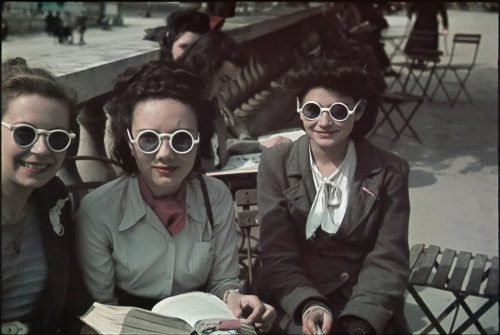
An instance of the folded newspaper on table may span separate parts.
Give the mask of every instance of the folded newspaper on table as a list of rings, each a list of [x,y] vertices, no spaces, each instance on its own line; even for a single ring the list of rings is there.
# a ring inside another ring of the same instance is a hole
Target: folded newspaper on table
[[[214,176],[229,175],[233,174],[248,173],[256,173],[260,162],[260,157],[261,153],[254,153],[250,154],[234,155],[230,156],[226,164],[219,170],[214,171],[207,173],[207,175]],[[294,128],[270,134],[263,135],[257,138],[259,142],[261,142],[269,139],[276,136],[280,136],[287,137],[294,141],[300,137],[305,134],[305,131],[299,128]]]
[[[133,307],[104,305],[96,302],[90,308],[80,319],[100,334],[173,334],[178,335],[187,334],[205,334],[218,335],[241,334],[256,335],[254,327],[243,323],[235,317],[227,305],[214,295],[202,292],[191,292],[167,298],[162,300],[153,307],[152,311]]]

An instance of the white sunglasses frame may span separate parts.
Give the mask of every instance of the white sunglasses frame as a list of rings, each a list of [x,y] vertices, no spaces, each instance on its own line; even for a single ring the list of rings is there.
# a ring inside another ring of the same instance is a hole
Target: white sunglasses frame
[[[306,119],[310,121],[314,121],[319,120],[323,112],[328,112],[328,113],[332,120],[336,121],[337,122],[343,122],[347,120],[350,116],[354,114],[359,105],[364,99],[360,99],[355,105],[351,111],[348,106],[344,103],[340,102],[336,102],[331,105],[328,107],[322,107],[318,102],[314,101],[307,101],[303,103],[301,108],[300,105],[299,99],[297,96],[297,113],[301,113],[304,117]],[[320,113],[317,118],[310,118],[304,115],[302,111],[304,106],[310,103],[311,103],[317,105],[320,109]],[[339,105],[339,104],[345,107],[348,112],[347,116],[343,119],[342,120],[334,118],[331,114],[330,112],[331,108],[335,105]]]
[[[146,129],[138,133],[135,140],[132,136],[128,128],[127,130],[128,138],[131,144],[135,144],[139,151],[145,154],[154,154],[158,152],[161,147],[163,143],[163,138],[168,137],[168,142],[170,147],[175,153],[183,155],[183,154],[187,154],[193,150],[194,145],[199,143],[199,132],[196,139],[189,131],[183,129],[179,129],[172,133],[159,133],[155,131],[150,129]],[[159,139],[159,143],[158,147],[154,150],[149,152],[142,149],[138,144],[138,138],[146,132],[151,132],[155,134]],[[172,138],[179,133],[185,133],[189,134],[192,139],[192,143],[190,148],[184,152],[179,151],[174,148],[172,144]]]
[[[62,152],[67,150],[71,144],[71,141],[77,136],[74,133],[61,129],[48,130],[37,128],[29,124],[24,123],[14,124],[9,124],[2,121],[0,124],[10,130],[12,135],[12,138],[15,144],[21,148],[28,148],[34,145],[38,141],[40,134],[45,134],[45,142],[48,148],[52,151],[57,153]],[[22,126],[28,127],[34,130],[35,134],[33,141],[29,144],[24,146],[17,143],[14,137],[14,133],[17,128],[24,127]],[[58,133],[59,132],[65,133],[69,138],[68,144],[61,150],[56,150],[50,145],[49,141],[49,137],[54,133]]]

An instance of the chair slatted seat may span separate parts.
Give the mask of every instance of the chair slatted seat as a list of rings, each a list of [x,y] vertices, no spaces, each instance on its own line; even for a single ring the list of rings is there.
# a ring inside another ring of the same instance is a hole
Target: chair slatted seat
[[[441,334],[460,334],[467,330],[470,326],[474,325],[480,334],[487,334],[481,324],[480,319],[490,308],[499,303],[498,270],[498,257],[489,257],[483,254],[472,254],[471,252],[448,249],[440,250],[440,246],[417,244],[412,247],[410,254],[410,266],[412,271],[408,286],[408,290],[418,305],[430,321],[429,325],[422,330],[422,334],[426,334],[435,329]],[[415,286],[422,286],[451,292],[456,298],[436,317],[417,290]],[[457,314],[460,307],[464,310],[467,317],[465,321],[453,330],[455,319],[449,332],[445,331],[440,323],[455,309]],[[487,299],[476,311],[472,311],[465,299],[470,296],[479,297]]]
[[[431,285],[436,288],[441,288],[445,287],[448,277],[450,271],[456,254],[456,250],[446,249],[443,253],[441,261],[433,280]]]

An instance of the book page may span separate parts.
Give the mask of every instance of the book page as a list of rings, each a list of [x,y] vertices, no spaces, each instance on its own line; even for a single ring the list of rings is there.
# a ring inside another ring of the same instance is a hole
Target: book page
[[[185,320],[188,324],[194,328],[197,321],[208,319],[217,319],[221,320],[230,319],[235,319],[234,315],[226,304],[214,295],[202,292],[191,292],[167,298],[161,301],[154,306],[152,310],[153,312],[171,317],[176,317]]]
[[[300,128],[292,128],[290,129],[286,129],[269,134],[262,135],[258,137],[258,141],[261,142],[277,136],[280,136],[287,137],[293,141],[297,140],[299,138],[306,133],[305,132],[304,130]]]
[[[148,310],[133,307],[106,305],[95,302],[90,308],[80,319],[95,330],[98,334],[132,334],[136,335],[143,334],[167,334],[188,335],[193,332],[193,328],[183,320],[154,313]]]
[[[236,155],[230,156],[226,164],[219,170],[213,171],[206,174],[212,176],[232,174],[245,173],[257,173],[259,162],[260,164],[260,153],[252,153],[254,154]]]
[[[261,153],[253,153],[251,154],[233,155],[229,157],[228,162],[220,169],[206,173],[210,176],[218,176],[248,173],[257,173],[260,160]],[[261,142],[277,136],[289,137],[293,142],[306,133],[302,128],[292,128],[279,131],[274,133],[263,135],[258,137],[258,141]]]

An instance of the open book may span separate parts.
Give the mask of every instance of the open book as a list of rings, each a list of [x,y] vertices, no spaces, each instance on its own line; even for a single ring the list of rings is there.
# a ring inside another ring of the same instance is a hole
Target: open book
[[[219,170],[208,172],[207,175],[214,176],[218,176],[235,174],[246,173],[257,173],[260,161],[260,157],[261,153],[253,153],[249,154],[234,155],[230,156],[226,164]],[[257,140],[260,142],[264,141],[276,136],[281,136],[290,138],[293,141],[297,140],[300,137],[305,134],[305,131],[299,128],[292,128],[265,135],[259,136]]]
[[[213,294],[200,292],[192,292],[166,298],[162,300],[155,305],[151,311],[134,307],[104,305],[96,301],[80,319],[100,334],[209,334],[213,335],[224,334],[241,334],[256,335],[255,329],[249,325],[241,323],[239,319],[236,319],[227,305]]]

